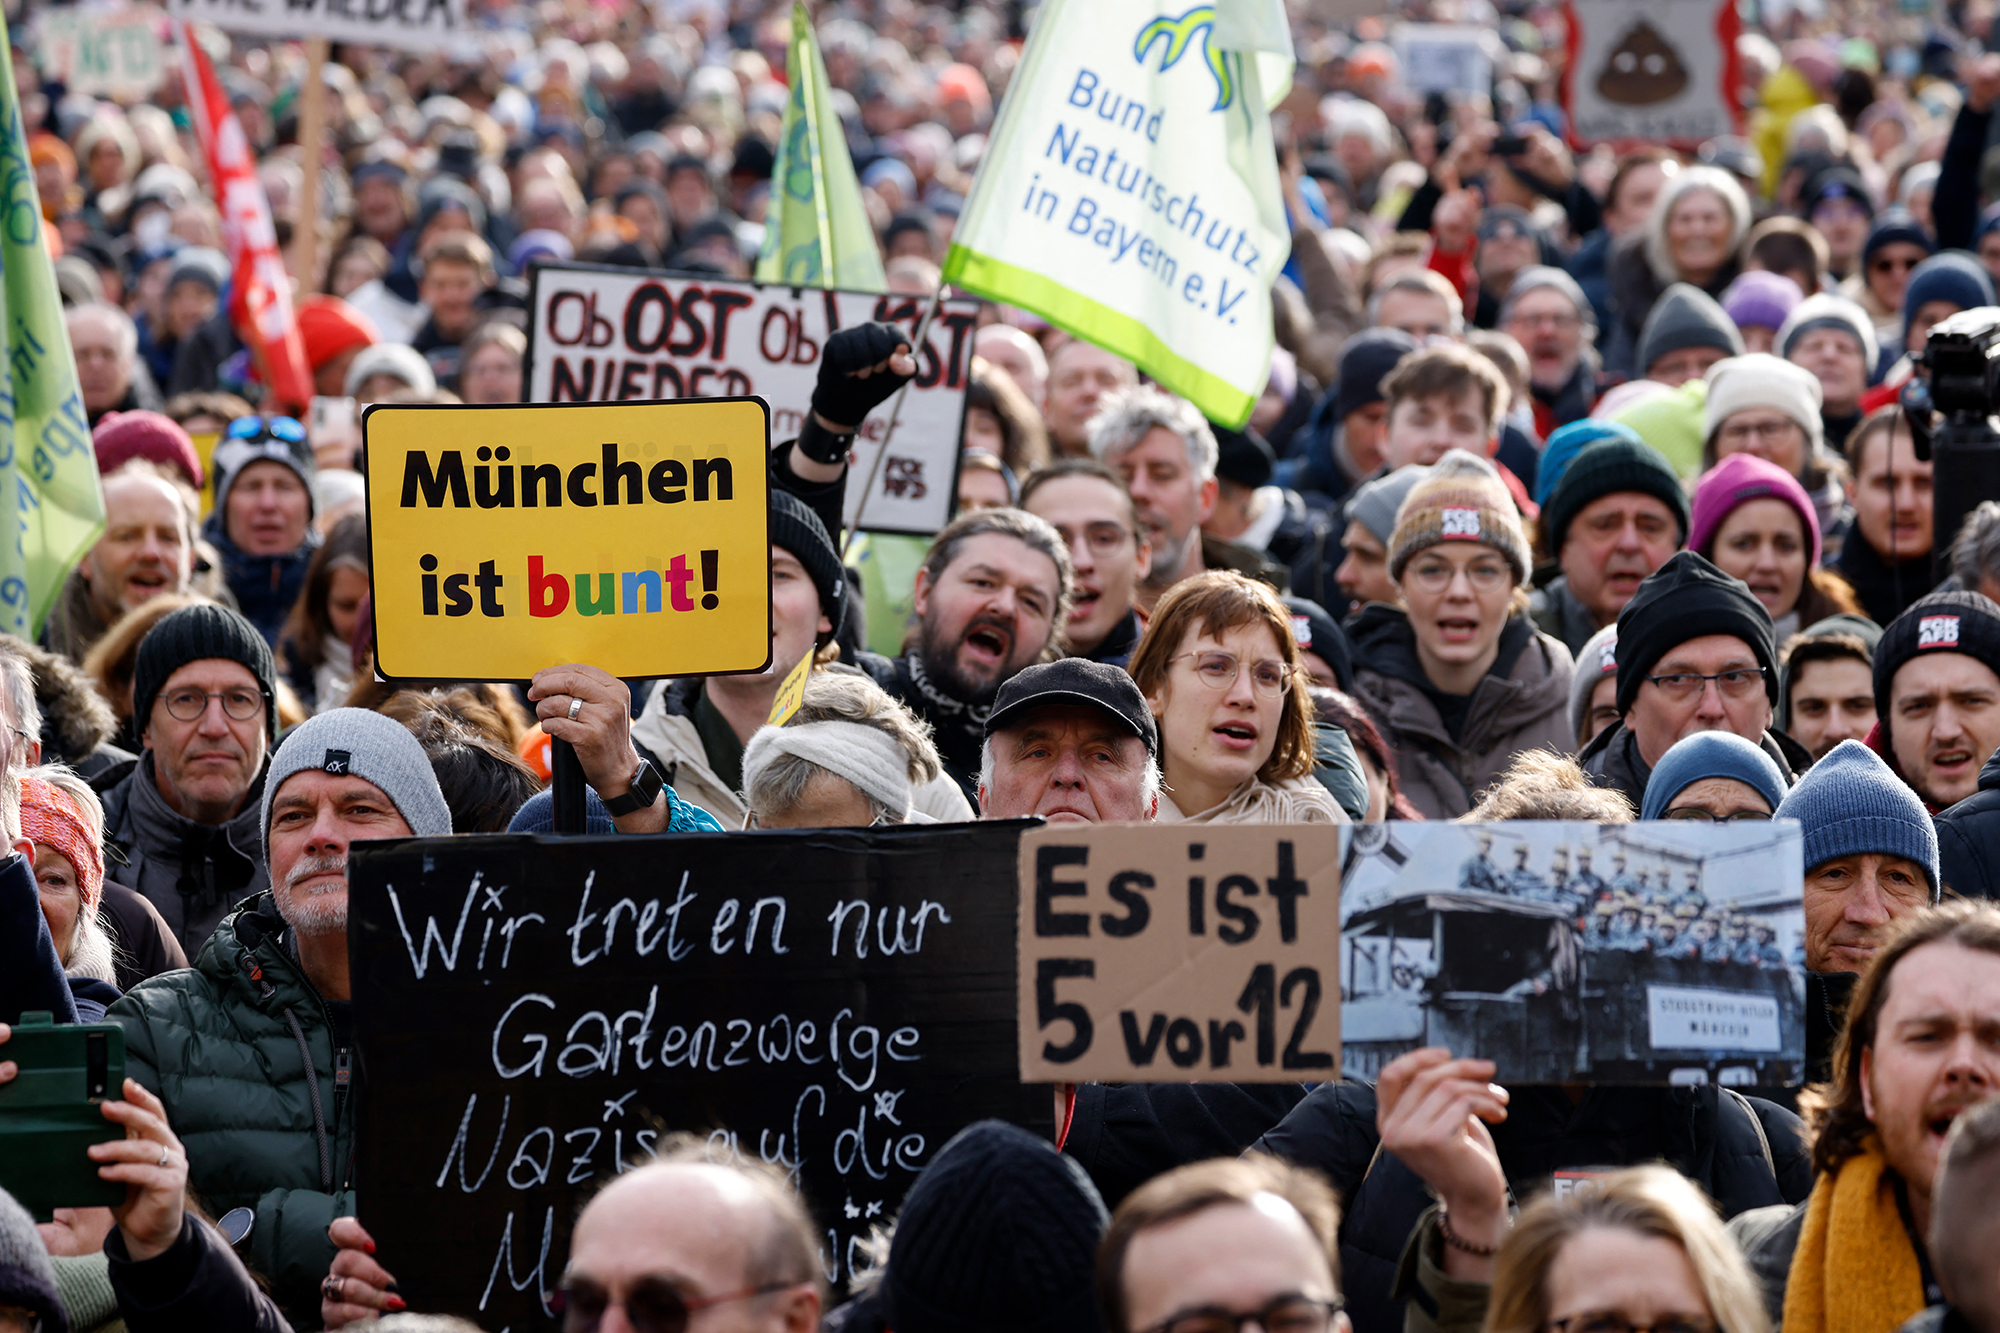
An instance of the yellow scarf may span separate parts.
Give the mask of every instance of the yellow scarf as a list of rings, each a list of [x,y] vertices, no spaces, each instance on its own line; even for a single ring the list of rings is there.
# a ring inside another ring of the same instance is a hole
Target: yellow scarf
[[[1783,1308],[1782,1333],[1890,1333],[1925,1307],[1920,1263],[1903,1222],[1878,1138],[1870,1135],[1861,1154],[1845,1162],[1833,1176],[1821,1175],[1812,1191],[1788,1277]]]

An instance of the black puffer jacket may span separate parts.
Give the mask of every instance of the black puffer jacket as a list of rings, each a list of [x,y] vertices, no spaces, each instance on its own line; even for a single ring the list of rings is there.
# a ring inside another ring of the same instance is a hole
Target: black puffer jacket
[[[150,979],[113,1005],[109,1015],[125,1032],[128,1074],[159,1097],[188,1154],[190,1187],[216,1215],[242,1205],[256,1211],[247,1257],[271,1282],[288,1318],[299,1327],[318,1328],[319,1286],[335,1254],[326,1230],[334,1218],[355,1212],[352,1178],[355,1125],[351,1082],[353,1050],[342,1026],[347,1006],[329,1003],[317,991],[287,947],[286,928],[268,891],[224,920],[190,969]]]
[[[209,1333],[291,1333],[291,1327],[275,1303],[265,1295],[216,1229],[186,1213],[179,1238],[163,1253],[142,1261],[131,1260],[122,1233],[114,1228],[104,1244],[110,1280],[127,1333],[169,1333],[198,1327]]]
[[[1513,1088],[1508,1119],[1490,1130],[1517,1200],[1548,1187],[1554,1170],[1612,1168],[1661,1160],[1676,1168],[1711,1195],[1727,1217],[1757,1207],[1803,1201],[1811,1188],[1811,1170],[1799,1120],[1779,1107],[1717,1088],[1627,1088],[1598,1086],[1574,1104],[1560,1087]],[[1433,1199],[1421,1179],[1395,1157],[1379,1151],[1374,1088],[1366,1083],[1344,1081],[1321,1085],[1253,1147],[1325,1173],[1342,1199],[1340,1265],[1353,1333],[1402,1333],[1403,1310],[1390,1291],[1404,1244]]]
[[[2000,896],[2000,751],[1996,751],[1980,772],[1977,792],[1934,816],[1938,838],[1942,887],[1967,897],[1992,899]]]

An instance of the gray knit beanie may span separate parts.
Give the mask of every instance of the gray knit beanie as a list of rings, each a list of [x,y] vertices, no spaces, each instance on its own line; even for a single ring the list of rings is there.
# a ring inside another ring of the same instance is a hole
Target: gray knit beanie
[[[452,832],[452,817],[426,752],[407,728],[389,718],[366,709],[345,707],[319,714],[289,732],[271,760],[262,796],[260,822],[266,854],[272,801],[290,776],[307,769],[359,777],[379,788],[397,808],[416,836],[446,836]]]
[[[1582,736],[1591,694],[1598,682],[1616,674],[1617,627],[1615,623],[1599,630],[1588,639],[1576,657],[1569,692],[1569,712],[1573,735]]]
[[[1775,336],[1775,349],[1779,355],[1789,358],[1796,344],[1812,331],[1819,329],[1834,329],[1853,339],[1862,356],[1865,376],[1872,378],[1878,357],[1878,343],[1872,322],[1864,309],[1853,300],[1831,293],[1819,293],[1807,298],[1795,307]]]
[[[0,1304],[26,1308],[39,1316],[44,1333],[69,1333],[68,1316],[59,1298],[52,1264],[31,1215],[5,1190],[0,1188]]]
[[[1906,858],[1922,867],[1936,902],[1940,883],[1938,842],[1933,821],[1915,792],[1892,771],[1884,760],[1859,740],[1844,740],[1803,774],[1776,810],[1774,818],[1799,820],[1803,835],[1803,867],[1806,873],[1839,857],[1872,853]]]
[[[1556,290],[1574,306],[1583,326],[1583,338],[1592,343],[1598,334],[1594,309],[1574,277],[1562,269],[1545,265],[1530,265],[1516,274],[1501,309],[1497,326],[1504,328],[1519,300],[1530,291],[1546,288]]]
[[[1416,484],[1430,474],[1429,466],[1411,464],[1369,481],[1357,488],[1351,495],[1346,506],[1347,521],[1360,523],[1386,547],[1393,536],[1397,514],[1404,500]]]
[[[1746,351],[1742,336],[1721,305],[1701,289],[1687,283],[1674,283],[1659,297],[1645,319],[1637,345],[1635,365],[1643,376],[1657,359],[1672,352],[1692,348],[1713,348],[1731,356],[1741,356]]]

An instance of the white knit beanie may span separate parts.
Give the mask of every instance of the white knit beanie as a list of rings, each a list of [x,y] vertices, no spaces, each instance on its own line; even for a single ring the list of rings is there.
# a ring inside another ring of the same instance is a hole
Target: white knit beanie
[[[911,803],[910,755],[894,737],[874,726],[848,721],[826,721],[786,726],[766,726],[757,731],[746,746],[742,766],[744,792],[749,793],[766,767],[781,755],[793,755],[838,776],[899,817],[907,818]]]
[[[1808,459],[1817,456],[1823,448],[1824,434],[1820,413],[1824,395],[1817,377],[1805,369],[1768,353],[1754,353],[1721,361],[1708,370],[1704,436],[1711,441],[1724,421],[1735,412],[1756,408],[1776,409],[1799,424],[1809,439]]]

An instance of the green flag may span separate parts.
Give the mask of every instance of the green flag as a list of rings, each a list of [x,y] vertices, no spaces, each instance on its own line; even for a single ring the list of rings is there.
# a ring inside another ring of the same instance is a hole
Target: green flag
[[[0,172],[4,172],[4,210],[0,212],[0,341],[4,341],[4,359],[0,359],[0,488],[14,497],[18,519],[11,534],[0,534],[0,629],[30,641],[36,638],[69,572],[102,531],[104,511],[90,429],[81,397],[44,230],[11,61],[0,63]],[[6,36],[5,18],[0,16],[0,39]]]
[[[1283,0],[1045,0],[1038,13],[944,264],[944,280],[982,297],[1022,307],[1133,362],[1223,425],[1242,426],[1265,385],[1274,342],[1270,289],[1291,248],[1267,111],[1289,88],[1292,54]]]
[[[832,107],[827,74],[804,3],[794,2],[787,64],[790,89],[766,218],[766,233],[755,276],[761,282],[874,291],[886,290],[886,277],[839,118]]]

